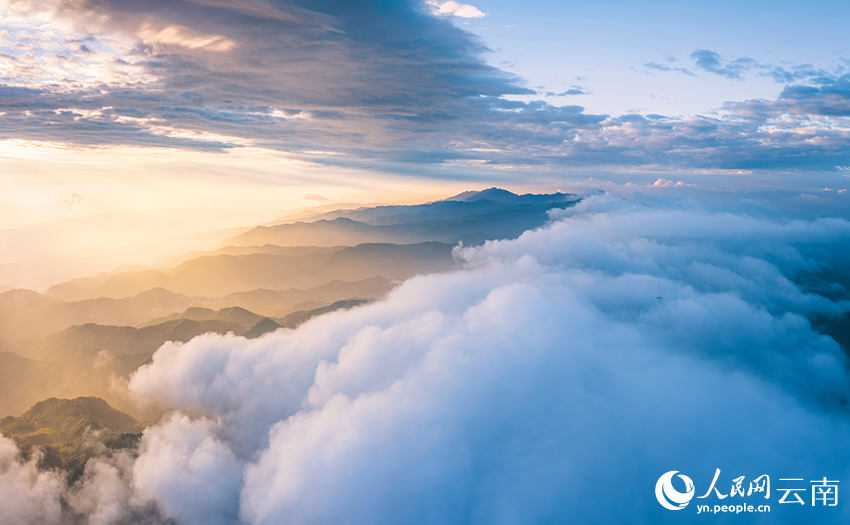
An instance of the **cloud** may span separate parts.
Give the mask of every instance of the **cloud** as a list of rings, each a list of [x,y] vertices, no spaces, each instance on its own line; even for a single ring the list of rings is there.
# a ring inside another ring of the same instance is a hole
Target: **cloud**
[[[92,85],[66,81],[58,90],[44,65],[31,73],[32,83],[6,87],[17,102],[6,105],[11,126],[53,141],[94,145],[113,142],[156,145],[174,138],[189,145],[199,134],[209,133],[240,146],[246,143],[277,149],[316,150],[321,143],[349,146],[368,138],[398,136],[392,125],[412,118],[451,114],[468,97],[531,93],[512,76],[486,64],[480,54],[486,49],[475,37],[443,19],[424,13],[418,1],[395,1],[392,9],[372,3],[329,2],[308,8],[292,3],[227,3],[204,1],[176,4],[169,2],[27,3],[14,3],[24,25],[30,12],[49,12],[57,22],[49,29],[64,33],[65,40],[85,40],[105,53],[97,60],[73,47],[60,52],[88,66],[62,72],[64,78],[76,80],[94,65],[122,63],[145,83],[100,82]],[[458,14],[468,14],[471,7],[457,6]],[[55,36],[42,45],[60,46]],[[110,47],[106,43],[117,41],[122,45]],[[315,118],[293,118],[301,113]]]
[[[668,66],[654,62],[649,62],[643,65],[645,67],[662,71],[668,71],[670,70],[669,66]]]
[[[461,4],[452,0],[441,2],[437,0],[428,0],[427,4],[432,6],[432,12],[435,14],[444,16],[449,15],[464,18],[481,18],[487,15],[484,13],[474,6],[466,4]]]
[[[730,61],[724,59],[716,52],[705,49],[696,49],[690,56],[698,69],[736,80],[744,80],[744,73],[752,73],[759,76],[772,78],[776,83],[787,84],[805,83],[816,84],[823,82],[829,83],[833,78],[846,74],[845,68],[841,66],[832,71],[814,67],[810,64],[793,64],[785,63],[781,65],[760,62],[747,57],[743,57]],[[674,68],[658,62],[653,61],[644,64],[644,68],[661,71],[678,71],[691,76],[697,76],[686,68]],[[667,57],[668,62],[676,62],[675,58]]]
[[[717,466],[732,476],[831,468],[846,474],[850,462],[834,436],[848,428],[843,408],[850,398],[843,354],[833,341],[813,331],[805,318],[816,311],[836,313],[847,307],[804,292],[787,278],[804,268],[814,270],[818,263],[788,247],[802,243],[827,249],[820,263],[837,262],[850,233],[850,224],[842,220],[782,223],[725,214],[645,208],[603,194],[557,214],[558,223],[517,239],[458,252],[469,266],[465,272],[413,279],[382,303],[314,321],[295,332],[281,332],[251,343],[237,338],[207,337],[161,349],[150,366],[133,377],[132,387],[141,397],[222,421],[220,428],[206,426],[209,438],[225,443],[244,461],[244,484],[238,502],[241,518],[248,523],[315,522],[389,523],[411,519],[436,522],[493,523],[514,516],[537,522],[554,515],[585,522],[635,519],[658,520],[663,509],[646,500],[653,482],[673,463],[705,486]],[[615,480],[620,506],[603,505],[600,494]],[[809,451],[830,450],[828,464]],[[799,442],[816,443],[814,449],[798,450]]]
[[[844,315],[850,308],[845,288],[830,300],[798,284],[799,277],[827,270],[846,276],[850,222],[842,219],[793,220],[761,218],[688,206],[643,205],[599,193],[568,209],[553,211],[551,225],[515,239],[455,250],[464,270],[409,279],[383,301],[313,319],[295,330],[282,330],[255,340],[206,334],[184,344],[167,343],[130,380],[130,390],[138,399],[167,408],[171,414],[145,431],[137,459],[88,464],[89,491],[72,487],[79,509],[100,509],[96,502],[109,502],[128,513],[187,523],[324,523],[458,523],[662,521],[666,511],[654,502],[651,488],[661,474],[675,468],[693,478],[698,490],[705,490],[716,468],[721,468],[720,490],[726,493],[734,478],[809,476],[843,480],[850,475],[850,454],[839,437],[850,431],[848,358],[834,340],[812,328],[811,319]],[[850,512],[839,507],[817,517],[819,523],[844,523]],[[771,519],[793,524],[799,516],[776,509]],[[686,523],[701,521],[695,513],[676,516]],[[125,488],[107,490],[110,479]]]
[[[551,92],[546,92],[546,96],[555,96],[559,97],[575,95],[584,95],[590,93],[586,89],[580,86],[574,86],[569,89],[560,93]]]
[[[166,515],[185,523],[231,524],[237,520],[239,495],[241,488],[242,466],[232,451],[214,435],[215,422],[203,418],[192,421],[186,416],[174,414],[171,418],[145,432],[140,449],[140,455],[133,467],[133,481],[137,491],[144,499],[156,501]]]
[[[299,197],[302,199],[318,201],[327,201],[328,199],[327,197],[317,194],[301,194]]]
[[[200,33],[183,26],[175,25],[164,27],[157,27],[149,23],[145,23],[140,28],[137,34],[141,38],[143,43],[150,45],[159,45],[170,44],[188,48],[193,50],[198,49],[209,50],[224,53],[230,51],[238,45],[235,41],[221,35],[209,35]]]
[[[776,83],[789,84],[810,82],[817,84],[823,82],[829,83],[831,78],[845,74],[844,68],[840,67],[832,72],[814,67],[810,64],[794,65],[785,64],[781,66],[773,64],[759,62],[746,56],[732,61],[724,60],[718,53],[704,49],[697,49],[690,56],[694,61],[697,68],[735,80],[742,80],[744,73],[752,71],[758,76],[771,77]],[[670,70],[665,66],[651,62],[646,67],[663,70]]]
[[[139,523],[152,524],[165,523],[167,519],[160,510],[157,502],[148,500],[134,489],[133,470],[135,456],[131,451],[123,450],[107,454],[105,450],[101,450],[101,455],[93,457],[87,461],[81,477],[69,488],[61,488],[54,494],[54,498],[63,498],[68,505],[62,523],[83,522],[93,525],[111,525],[117,523]]]
[[[731,102],[709,114],[690,117],[591,114],[581,106],[509,99],[509,95],[533,95],[520,79],[487,64],[482,42],[444,17],[432,15],[418,0],[397,0],[387,3],[329,1],[324,3],[274,2],[226,3],[210,0],[176,3],[158,0],[151,2],[16,2],[7,20],[10,39],[0,41],[0,65],[5,83],[0,86],[0,138],[49,142],[74,147],[148,146],[220,152],[242,148],[285,152],[292,158],[316,163],[392,172],[421,172],[421,164],[442,164],[454,168],[508,167],[681,169],[833,171],[850,163],[847,76],[841,69],[830,72],[803,65],[775,67],[743,59],[727,61],[711,50],[696,50],[692,56],[702,70],[736,79],[749,72],[789,81],[777,99]],[[549,96],[571,96],[589,93],[582,85]],[[693,72],[650,61],[647,69]],[[24,53],[8,43],[35,46]]]
[[[750,69],[758,66],[758,63],[753,59],[746,57],[739,58],[730,62],[723,60],[719,54],[710,50],[702,49],[697,49],[690,56],[694,61],[697,68],[732,79],[740,80],[743,73]]]
[[[36,455],[28,461],[23,461],[19,456],[19,452],[13,441],[0,435],[0,504],[3,510],[3,520],[12,523],[59,523],[61,514],[60,502],[58,496],[61,492],[62,482],[58,474],[48,471],[41,471],[36,467],[40,456]]]
[[[675,182],[661,178],[658,178],[652,185],[652,187],[660,187],[664,188],[677,187],[681,187],[687,185],[681,181],[677,181]]]
[[[649,62],[645,64],[644,63],[644,67],[651,69],[662,71],[677,71],[685,74],[689,76],[697,76],[692,72],[685,68],[670,68],[669,66],[655,62]]]

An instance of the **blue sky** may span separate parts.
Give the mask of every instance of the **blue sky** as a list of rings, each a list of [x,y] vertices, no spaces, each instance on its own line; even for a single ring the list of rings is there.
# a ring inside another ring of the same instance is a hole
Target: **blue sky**
[[[847,41],[844,36],[850,5],[840,2],[818,2],[814,3],[750,1],[684,2],[662,1],[634,2],[546,1],[512,2],[496,0],[483,0],[475,4],[488,16],[478,19],[465,19],[461,26],[481,36],[496,52],[489,58],[491,63],[515,73],[527,80],[528,85],[559,93],[578,85],[591,94],[561,98],[545,97],[553,102],[582,104],[590,111],[616,114],[634,111],[670,115],[690,115],[703,113],[720,107],[724,102],[777,97],[784,86],[754,67],[736,80],[699,69],[690,55],[696,50],[707,49],[730,61],[749,57],[761,64],[790,68],[807,64],[830,71],[847,66]],[[693,72],[692,77],[679,69]]]
[[[73,3],[17,0],[0,4],[0,152],[8,201],[0,204],[0,221],[11,223],[47,217],[76,193],[79,213],[145,205],[170,206],[185,203],[189,194],[203,206],[266,209],[304,205],[298,195],[319,195],[331,202],[419,201],[486,184],[551,191],[588,178],[649,184],[659,178],[714,187],[771,187],[793,175],[794,191],[842,190],[850,164],[850,68],[842,37],[848,6],[836,3],[746,2],[679,3],[673,2],[454,2],[410,0],[376,1],[89,1]]]

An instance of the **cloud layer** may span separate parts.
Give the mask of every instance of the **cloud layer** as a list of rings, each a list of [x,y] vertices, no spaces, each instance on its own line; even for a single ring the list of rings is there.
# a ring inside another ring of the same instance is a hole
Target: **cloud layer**
[[[280,331],[257,340],[207,335],[181,345],[168,343],[131,379],[130,390],[141,400],[167,408],[171,414],[145,431],[137,459],[102,460],[87,467],[87,486],[69,491],[78,511],[174,520],[180,523],[542,523],[568,520],[585,523],[699,521],[694,507],[674,516],[655,502],[651,488],[664,471],[682,470],[704,493],[717,467],[723,471],[717,488],[728,494],[733,478],[761,476],[849,479],[850,453],[840,437],[849,431],[847,358],[834,340],[813,330],[809,317],[838,315],[848,310],[846,289],[832,300],[803,290],[793,279],[802,272],[847,271],[842,259],[850,236],[850,223],[844,220],[791,221],[758,219],[736,214],[637,205],[603,194],[554,214],[551,226],[510,240],[457,250],[466,265],[464,271],[413,278],[382,302],[317,318],[293,331]],[[820,523],[846,523],[849,511],[842,507],[803,510]],[[31,487],[37,475],[7,458],[1,472]],[[769,522],[796,523],[802,516],[777,504]]]
[[[846,72],[760,65],[747,57],[729,61],[709,49],[692,53],[698,69],[738,80],[750,69],[788,85],[778,99],[735,102],[705,117],[587,114],[582,106],[512,101],[508,95],[534,95],[521,80],[486,63],[484,44],[443,15],[476,16],[482,13],[472,6],[451,2],[435,4],[411,0],[387,2],[219,2],[214,0],[171,2],[30,2],[19,0],[6,3],[7,18],[0,59],[6,81],[0,88],[0,137],[65,143],[88,146],[134,145],[216,150],[250,146],[282,151],[316,162],[388,169],[399,164],[604,166],[608,167],[835,170],[850,163],[846,145],[850,128]],[[578,86],[559,95],[586,93]],[[650,62],[646,67],[662,69],[670,67]]]

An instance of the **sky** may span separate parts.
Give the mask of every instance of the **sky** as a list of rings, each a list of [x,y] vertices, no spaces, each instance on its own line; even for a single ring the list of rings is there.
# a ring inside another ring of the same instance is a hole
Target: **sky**
[[[4,0],[0,5],[0,157],[4,195],[0,200],[0,227],[14,227],[66,216],[187,206],[268,213],[330,202],[421,202],[495,184],[522,192],[567,189],[589,179],[650,186],[659,178],[725,191],[776,189],[826,198],[843,211],[850,161],[847,144],[850,109],[850,80],[841,23],[850,7],[837,1],[810,6],[792,2],[513,2],[486,0],[476,3],[405,0],[374,2],[313,1],[50,1]]]
[[[460,26],[481,36],[494,51],[487,61],[520,76],[549,102],[558,105],[573,103],[584,106],[588,112],[614,114],[632,113],[683,116],[707,114],[722,107],[724,103],[754,99],[776,99],[789,80],[772,74],[779,68],[788,71],[803,67],[842,73],[847,66],[848,48],[841,29],[849,7],[842,2],[819,2],[815,3],[750,1],[686,2],[661,1],[633,2],[530,2],[518,10],[515,2],[484,0],[475,4],[488,16],[464,20]],[[715,57],[721,65],[714,68],[697,57]],[[739,64],[724,71],[724,65]]]

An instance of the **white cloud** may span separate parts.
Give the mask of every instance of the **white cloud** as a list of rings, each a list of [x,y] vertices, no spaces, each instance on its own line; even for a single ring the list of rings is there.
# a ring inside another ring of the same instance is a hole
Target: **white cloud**
[[[801,292],[784,274],[813,264],[789,247],[796,244],[839,245],[850,237],[850,224],[840,220],[782,223],[729,214],[653,209],[602,194],[565,211],[550,228],[459,252],[470,264],[466,272],[422,277],[407,282],[385,302],[316,319],[295,331],[283,331],[255,341],[207,335],[184,345],[166,345],[130,385],[140,397],[222,422],[213,434],[242,458],[244,482],[239,503],[242,519],[248,523],[317,522],[390,523],[414,518],[426,522],[500,523],[512,518],[540,522],[554,514],[584,521],[626,521],[637,506],[648,520],[655,516],[642,495],[669,464],[706,478],[716,466],[742,473],[768,468],[811,472],[828,466],[796,447],[798,442],[814,442],[839,458],[829,467],[848,474],[848,456],[830,436],[847,428],[845,417],[830,415],[831,408],[850,399],[844,357],[835,342],[812,331],[803,314],[848,308]],[[597,498],[614,479],[625,515]],[[233,470],[232,483],[243,478]]]
[[[53,472],[40,472],[36,466],[38,456],[33,457],[30,461],[22,461],[18,456],[18,451],[13,441],[0,435],[0,521],[7,523],[34,524],[38,523],[51,524],[60,523],[60,504],[58,496],[61,490],[62,483],[59,475]]]
[[[82,478],[70,493],[68,500],[75,513],[86,517],[86,522],[91,525],[107,525],[132,522],[132,517],[138,517],[137,506],[132,488],[132,472],[133,458],[127,453],[117,455],[109,461],[99,457],[88,461]]]
[[[242,467],[231,450],[215,436],[215,422],[203,418],[192,421],[186,416],[175,414],[163,422],[145,432],[141,446],[141,453],[133,468],[133,480],[139,494],[145,498],[156,501],[167,515],[185,523],[231,524],[235,522],[238,514],[238,499],[241,486]]]
[[[684,182],[680,181],[675,182],[661,178],[659,178],[653,183],[652,187],[664,187],[662,188],[679,187],[684,186]]]
[[[477,8],[471,5],[458,3],[452,0],[441,2],[438,0],[428,0],[426,3],[432,7],[432,13],[443,16],[455,16],[463,18],[481,18],[488,15]]]

